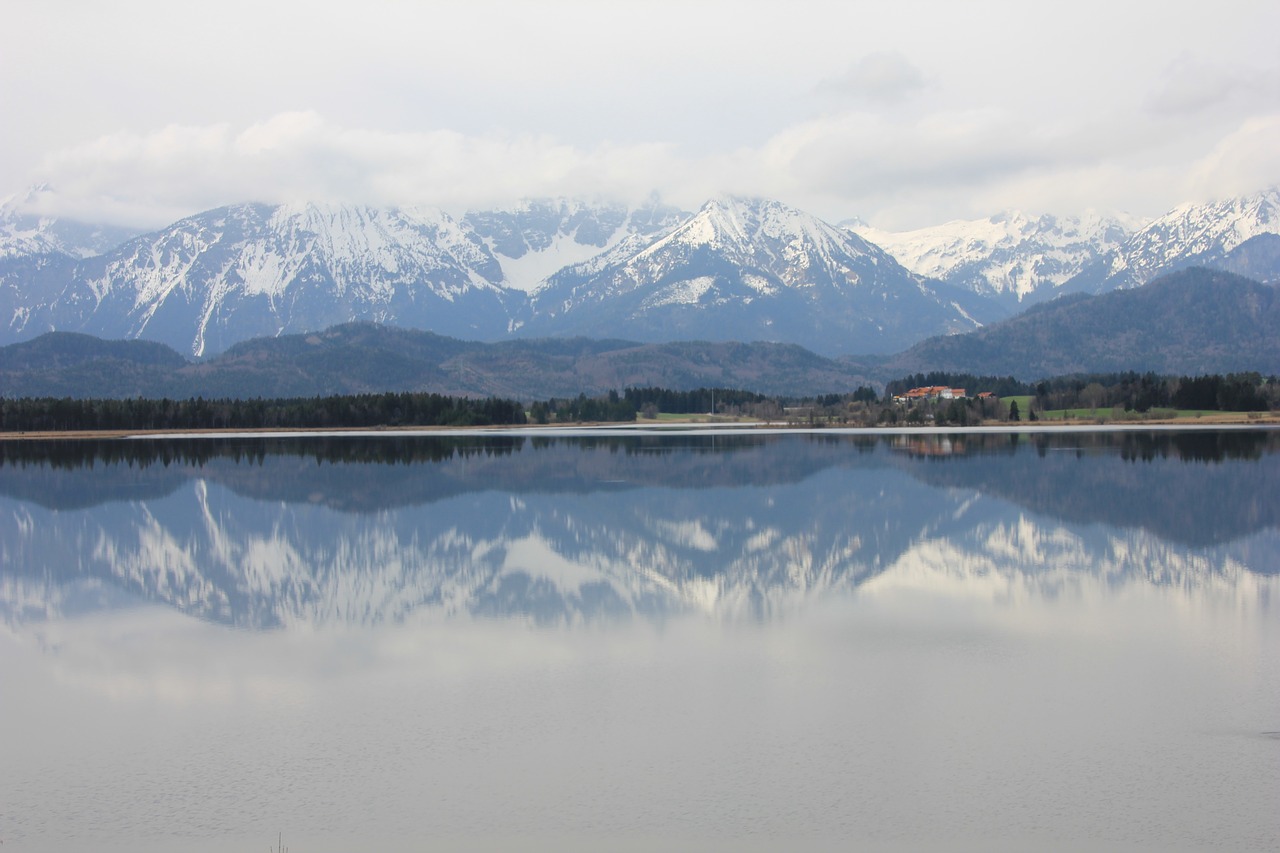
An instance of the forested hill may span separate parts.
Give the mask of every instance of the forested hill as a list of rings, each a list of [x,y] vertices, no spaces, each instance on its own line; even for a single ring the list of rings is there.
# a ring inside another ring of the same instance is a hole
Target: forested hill
[[[1030,309],[1019,315],[968,334],[931,338],[886,361],[879,371],[886,377],[931,370],[1011,375],[1026,379],[1085,372],[1140,371],[1187,375],[1256,371],[1271,375],[1280,371],[1280,290],[1228,273],[1192,267],[1157,280],[1143,287],[1092,296],[1068,297]]]
[[[704,387],[736,387],[773,395],[849,393],[871,382],[858,364],[827,359],[795,345],[691,342],[647,345],[615,340],[561,339],[514,341],[491,344],[463,341],[426,332],[356,322],[316,333],[257,339],[240,343],[215,359],[191,363],[165,345],[139,341],[106,341],[80,334],[50,333],[35,340],[0,348],[0,397],[148,398],[281,398],[393,392],[426,392],[456,396],[501,397],[528,400],[601,394],[613,389],[652,386],[684,391]]]

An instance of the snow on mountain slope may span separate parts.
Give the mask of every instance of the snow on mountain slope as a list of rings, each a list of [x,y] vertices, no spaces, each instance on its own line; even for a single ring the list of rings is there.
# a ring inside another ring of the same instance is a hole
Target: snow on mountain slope
[[[885,252],[861,238],[773,200],[728,198],[711,201],[669,233],[649,242],[632,236],[594,259],[556,274],[535,294],[526,332],[535,333],[613,335],[652,342],[685,338],[793,341],[824,353],[890,351],[908,339],[977,327],[987,308],[979,300],[908,272]]]
[[[565,199],[539,199],[527,201],[512,209],[469,212],[462,222],[482,238],[502,267],[505,287],[528,293],[535,292],[555,273],[566,267],[583,263],[635,236],[651,237],[677,225],[688,214],[655,201],[634,209],[615,204],[591,204]]]
[[[1067,289],[1075,291],[1097,292],[1142,286],[1159,275],[1195,265],[1235,272],[1269,282],[1280,277],[1280,188],[1274,187],[1255,194],[1204,204],[1184,204],[1149,224],[1070,281]],[[1254,252],[1249,261],[1252,268],[1240,268],[1241,257],[1251,249],[1260,246],[1270,251]]]
[[[1080,218],[1043,216],[1034,219],[1016,211],[978,220],[958,220],[935,226],[906,232],[889,232],[859,223],[847,226],[855,233],[885,249],[912,272],[964,287],[978,293],[989,294],[1018,302],[1048,296],[1078,272],[1126,239],[1139,224],[1128,218],[1106,218],[1093,213]]]

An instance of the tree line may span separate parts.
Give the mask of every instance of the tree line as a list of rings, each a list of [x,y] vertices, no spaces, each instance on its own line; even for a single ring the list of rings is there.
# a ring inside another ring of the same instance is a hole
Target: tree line
[[[1149,373],[1085,374],[1051,378],[1032,384],[1010,378],[936,372],[915,374],[887,383],[883,397],[874,388],[862,387],[853,392],[806,398],[772,397],[740,389],[709,388],[681,391],[656,387],[632,388],[592,397],[555,398],[530,404],[499,398],[476,399],[429,393],[389,393],[277,399],[148,399],[0,398],[0,432],[147,430],[261,430],[365,428],[423,426],[473,426],[630,421],[659,414],[714,413],[793,423],[863,425],[930,422],[963,426],[991,420],[1036,420],[1040,413],[1055,410],[1106,409],[1145,413],[1157,408],[1253,412],[1280,408],[1280,380],[1253,372],[1176,378]],[[967,399],[918,401],[904,406],[893,401],[893,395],[920,386],[964,387]],[[1001,401],[1000,397],[1030,397],[1025,411]],[[993,397],[975,399],[980,391],[992,391]]]
[[[1275,377],[1264,378],[1256,372],[1173,377],[1147,373],[1096,374],[1057,377],[1039,382],[1034,387],[1035,404],[1040,410],[1118,408],[1128,412],[1144,413],[1157,408],[1217,411],[1266,411],[1280,406],[1280,381]]]
[[[634,403],[620,396],[614,389],[602,397],[588,397],[582,392],[575,398],[553,398],[547,401],[536,401],[530,406],[529,417],[535,424],[599,422],[628,422],[636,420],[637,410]]]
[[[528,422],[521,402],[497,398],[475,399],[426,393],[385,393],[307,398],[267,399],[145,399],[0,398],[0,432],[140,430],[277,429],[516,425]]]
[[[438,462],[456,458],[508,456],[525,447],[525,437],[503,434],[486,436],[482,443],[471,438],[439,436],[425,442],[413,437],[339,438],[319,434],[305,437],[271,437],[248,440],[222,437],[182,440],[145,438],[134,441],[94,438],[73,439],[46,444],[42,442],[0,442],[0,468],[44,467],[69,470],[99,466],[126,465],[140,470],[153,465],[167,468],[172,465],[202,467],[220,459],[261,466],[268,457],[289,456],[313,460],[318,464],[394,464],[403,465]]]
[[[658,387],[628,388],[624,392],[624,399],[631,402],[639,412],[650,408],[658,412],[675,414],[712,413],[764,402],[768,399],[765,395],[739,389],[717,388],[700,388],[689,391],[680,391]]]

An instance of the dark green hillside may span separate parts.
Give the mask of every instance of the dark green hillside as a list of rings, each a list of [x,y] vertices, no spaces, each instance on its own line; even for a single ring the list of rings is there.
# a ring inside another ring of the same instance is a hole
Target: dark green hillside
[[[681,391],[704,387],[734,387],[770,394],[794,395],[852,392],[869,381],[857,364],[832,361],[794,345],[689,342],[645,345],[620,340],[564,339],[521,340],[492,344],[466,342],[430,333],[368,324],[345,324],[322,332],[247,340],[212,360],[191,364],[164,345],[140,342],[108,342],[81,335],[50,334],[31,342],[0,348],[0,397],[227,399],[284,398],[392,392],[426,392],[453,396],[500,397],[528,400],[598,394],[627,387],[663,387]]]
[[[179,368],[187,363],[183,356],[164,344],[141,340],[103,340],[89,335],[69,332],[51,332],[32,340],[0,348],[0,372],[51,369],[108,361],[118,364],[130,364],[143,367]]]
[[[159,388],[167,388],[174,374],[189,363],[180,354],[164,344],[143,340],[110,341],[83,334],[64,332],[50,332],[32,340],[0,348],[0,397],[38,396],[73,397],[103,395],[109,388],[109,395],[115,397],[150,396]]]
[[[652,386],[683,390],[710,387],[741,388],[772,395],[816,394],[853,391],[869,381],[858,365],[830,360],[796,345],[768,343],[707,342],[703,341],[655,344],[609,341],[543,339],[499,343],[458,356],[445,366],[456,375],[481,375],[487,377],[491,394],[538,397],[571,396],[583,391],[589,394],[615,389]]]
[[[182,369],[180,379],[191,391],[209,397],[283,397],[370,393],[389,391],[425,391],[455,395],[473,394],[487,396],[486,392],[457,382],[439,367],[442,363],[469,349],[484,346],[430,333],[364,323],[349,323],[320,332],[254,339],[236,344],[217,358]]]
[[[1280,292],[1275,288],[1229,273],[1192,268],[1166,276],[1140,288],[1092,296],[1075,296],[1038,306],[1015,317],[968,334],[931,338],[886,361],[881,375],[896,376],[919,371],[942,371],[1013,375],[1026,380],[1073,373],[1139,371],[1187,375],[1245,371],[1280,372]]]

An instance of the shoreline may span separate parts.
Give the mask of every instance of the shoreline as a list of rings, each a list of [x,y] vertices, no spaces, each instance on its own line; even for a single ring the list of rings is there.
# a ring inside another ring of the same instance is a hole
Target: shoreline
[[[86,430],[22,432],[0,432],[0,442],[18,441],[250,438],[454,437],[472,435],[570,436],[575,435],[630,435],[648,433],[724,434],[749,431],[776,434],[941,435],[976,433],[1009,434],[1107,432],[1244,430],[1280,428],[1280,414],[1265,413],[1258,417],[1234,416],[1122,421],[1053,420],[1047,421],[993,422],[965,426],[907,425],[882,426],[814,425],[756,421],[738,422],[699,419],[610,423],[496,425],[461,427],[437,426],[376,427],[352,428],[156,430]]]

